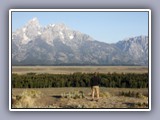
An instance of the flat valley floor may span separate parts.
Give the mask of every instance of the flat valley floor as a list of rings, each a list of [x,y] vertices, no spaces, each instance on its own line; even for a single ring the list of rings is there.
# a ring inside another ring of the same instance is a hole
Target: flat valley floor
[[[76,72],[89,73],[97,72],[102,73],[109,73],[107,72],[114,73],[112,72],[121,73],[148,73],[148,67],[146,66],[12,66],[12,73],[22,74],[31,73],[35,73],[39,74],[43,73],[56,74],[71,74]]]

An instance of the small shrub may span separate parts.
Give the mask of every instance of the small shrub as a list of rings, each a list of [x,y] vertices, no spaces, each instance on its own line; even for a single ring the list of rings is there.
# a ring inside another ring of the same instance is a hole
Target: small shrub
[[[104,98],[108,98],[112,96],[109,92],[100,92],[100,97]]]
[[[127,92],[121,91],[123,92],[119,92],[119,94],[120,96],[133,97],[144,99],[147,97],[145,96],[141,93],[140,92],[136,92],[132,91],[133,92],[129,91]]]
[[[137,93],[136,96],[138,98],[145,99],[148,98],[141,93]]]
[[[83,91],[73,91],[75,92],[62,93],[61,96],[63,98],[71,98],[75,99],[82,98],[80,99],[85,98],[85,95]]]
[[[148,107],[148,103],[142,102],[144,103],[139,102],[134,104],[134,108],[144,108]]]
[[[40,98],[41,94],[41,92],[40,91],[32,90],[27,90],[23,92],[22,93],[22,94],[16,96],[16,99],[14,99],[14,104],[12,104],[14,108],[32,108],[36,107],[35,104],[36,99],[39,98]]]
[[[22,97],[23,96],[17,95],[16,98],[16,100],[20,100]]]
[[[41,94],[41,92],[36,90],[28,90],[24,91],[21,95],[21,97],[28,96],[32,97],[33,98],[40,98]]]

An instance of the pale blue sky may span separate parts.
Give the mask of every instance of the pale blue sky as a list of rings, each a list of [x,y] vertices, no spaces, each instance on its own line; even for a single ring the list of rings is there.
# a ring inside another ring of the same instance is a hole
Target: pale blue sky
[[[41,25],[44,26],[49,24],[62,23],[66,24],[68,26],[73,29],[89,35],[95,39],[95,40],[102,41],[108,43],[114,43],[125,38],[137,36],[142,35],[148,35],[148,12],[12,12],[12,30],[14,31],[18,28],[24,26],[26,22],[35,17],[37,17]]]

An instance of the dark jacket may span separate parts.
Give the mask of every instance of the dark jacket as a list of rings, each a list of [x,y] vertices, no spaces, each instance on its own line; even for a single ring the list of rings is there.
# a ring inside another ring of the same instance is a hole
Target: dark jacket
[[[90,85],[93,86],[99,86],[101,80],[99,76],[93,76],[90,81]]]

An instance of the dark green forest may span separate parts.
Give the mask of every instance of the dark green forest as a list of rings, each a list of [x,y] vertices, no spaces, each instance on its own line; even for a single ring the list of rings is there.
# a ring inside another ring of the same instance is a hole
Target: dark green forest
[[[82,73],[64,74],[40,74],[32,73],[29,73],[21,75],[19,74],[12,74],[12,88],[43,88],[62,87],[90,87],[90,80],[93,75],[94,74],[88,73]],[[100,86],[103,87],[122,88],[148,88],[149,82],[149,78],[148,73],[141,74],[131,73],[124,74],[124,73],[119,74],[117,73],[110,73],[104,74],[100,73],[98,74],[101,79]]]

